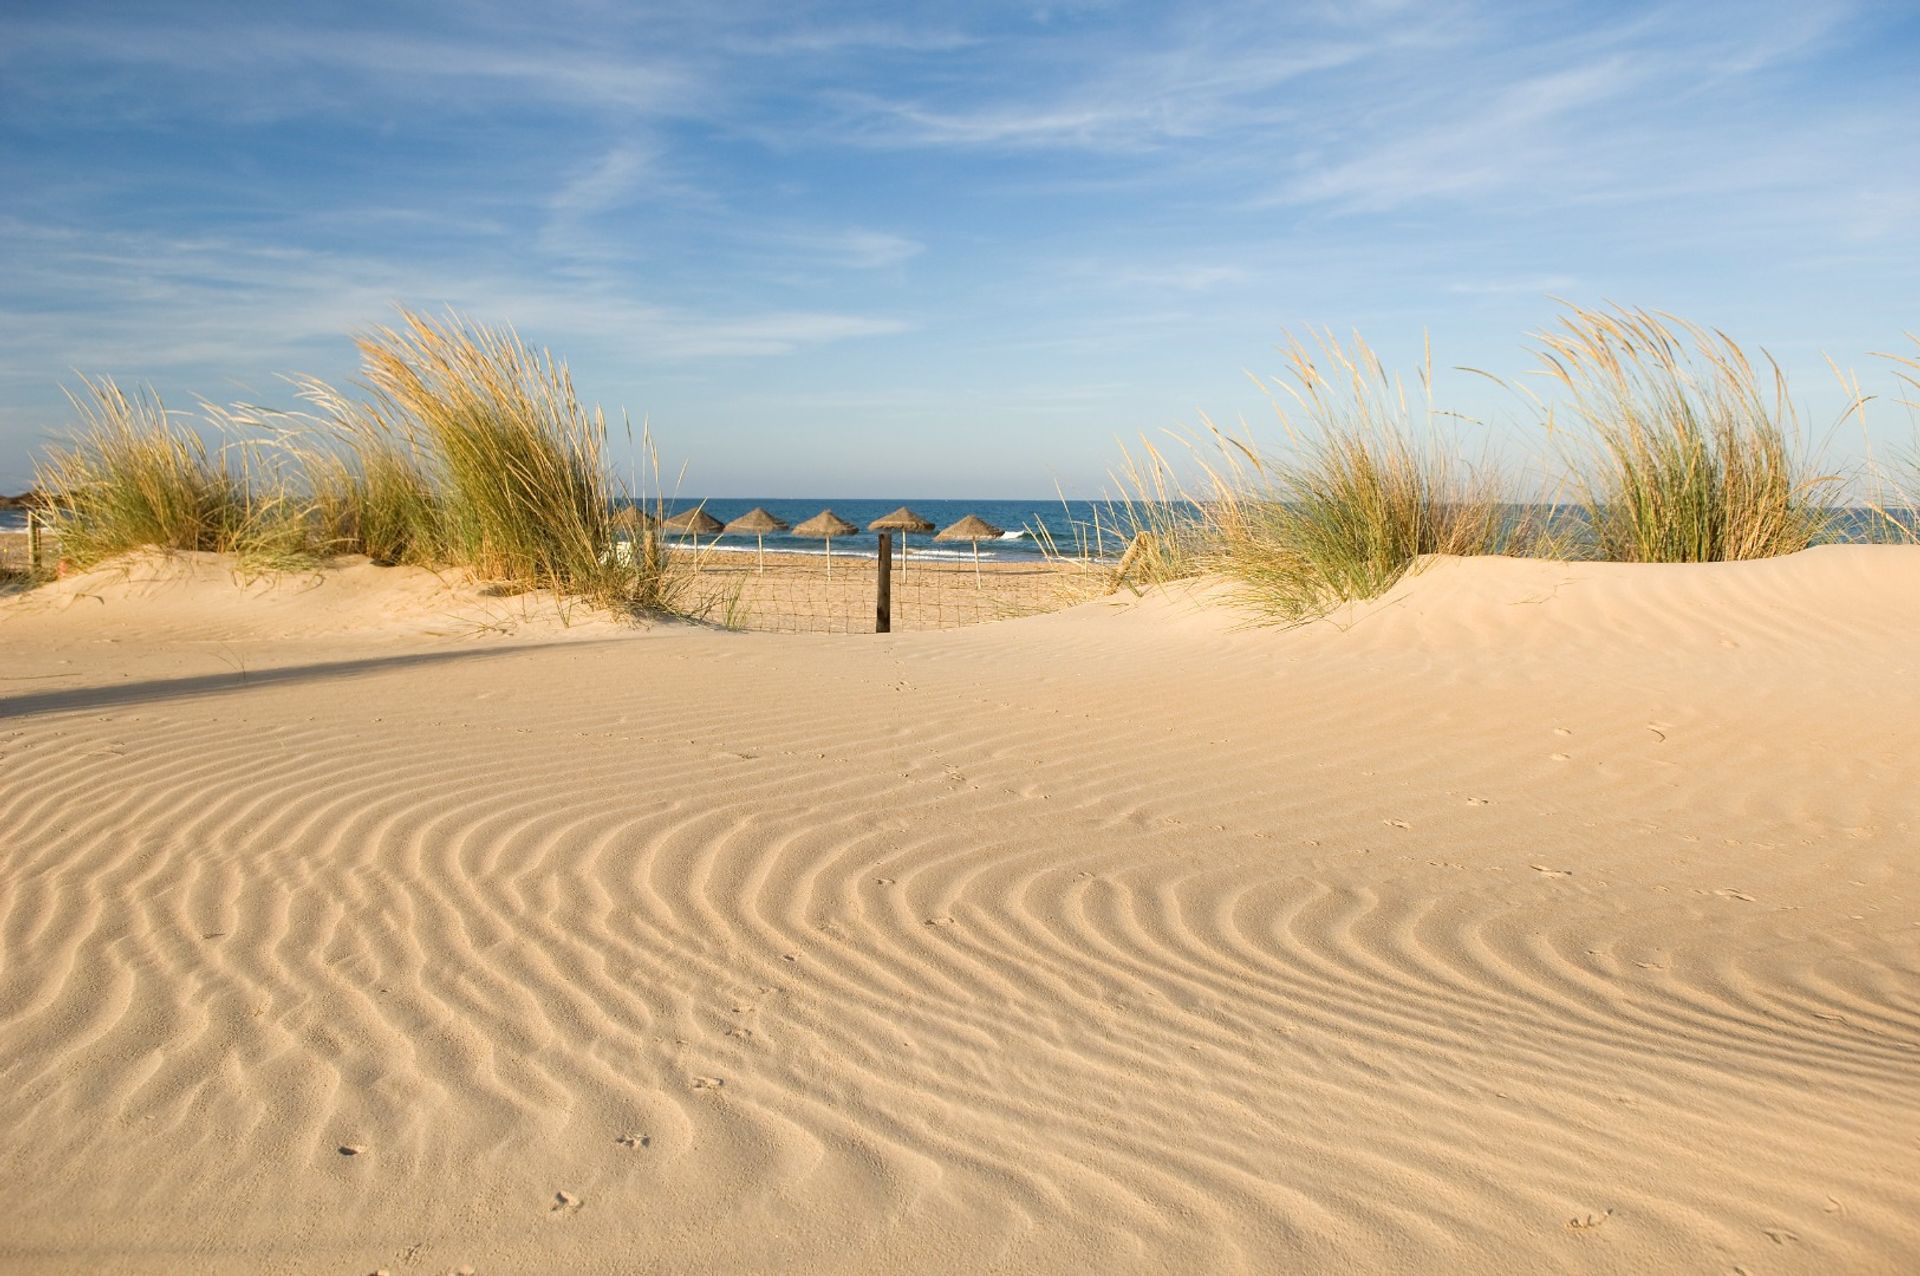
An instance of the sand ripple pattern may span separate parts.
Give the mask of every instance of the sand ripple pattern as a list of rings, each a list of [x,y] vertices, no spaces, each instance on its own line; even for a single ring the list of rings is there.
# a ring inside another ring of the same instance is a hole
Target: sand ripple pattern
[[[311,657],[218,692],[160,675],[64,703],[58,690],[14,697],[0,734],[0,1108],[4,1270],[577,1271],[1904,1271],[1920,1248],[1920,903],[1914,898],[1914,706],[1883,695],[1872,662],[1899,627],[1866,610],[1848,669],[1813,658],[1831,635],[1794,617],[1805,582],[1761,572],[1645,598],[1585,573],[1550,606],[1527,601],[1556,582],[1531,574],[1466,580],[1450,606],[1424,581],[1347,627],[1260,634],[1168,602],[876,643],[665,633],[629,642],[486,648],[417,664]],[[1766,759],[1841,696],[1852,752],[1806,740],[1788,776]],[[1623,686],[1605,677],[1608,654],[1653,626],[1664,653]],[[145,1248],[184,1216],[202,1219],[186,1256]]]

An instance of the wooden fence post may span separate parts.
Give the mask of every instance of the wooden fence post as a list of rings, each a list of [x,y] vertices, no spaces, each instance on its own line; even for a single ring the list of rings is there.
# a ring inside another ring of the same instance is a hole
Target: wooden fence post
[[[42,559],[41,540],[41,532],[37,509],[29,507],[26,513],[26,527],[29,571],[36,576],[40,573]]]
[[[876,633],[890,633],[891,627],[891,534],[885,531],[877,532],[878,544],[876,611]]]

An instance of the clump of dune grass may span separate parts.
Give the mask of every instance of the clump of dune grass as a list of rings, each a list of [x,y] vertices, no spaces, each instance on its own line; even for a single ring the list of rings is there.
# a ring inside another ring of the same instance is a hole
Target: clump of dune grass
[[[1890,464],[1875,467],[1873,488],[1867,503],[1870,536],[1877,540],[1907,544],[1920,543],[1920,430],[1913,441],[1894,455]],[[1891,362],[1895,376],[1911,393],[1920,396],[1920,353],[1915,355],[1881,352],[1875,356]],[[1914,416],[1915,424],[1920,427],[1920,397],[1898,399]],[[1908,334],[1909,340],[1920,352],[1920,335]]]
[[[1142,436],[1138,454],[1123,447],[1121,468],[1114,472],[1117,495],[1106,502],[1107,524],[1125,545],[1114,573],[1116,584],[1152,586],[1193,577],[1205,570],[1211,536],[1205,512],[1178,481],[1175,468],[1163,449]]]
[[[607,465],[605,416],[580,404],[567,367],[545,351],[532,351],[514,333],[403,312],[399,325],[375,330],[357,341],[371,402],[357,402],[319,382],[306,383],[304,396],[319,409],[333,444],[309,457],[315,521],[335,543],[382,561],[459,566],[498,583],[551,590],[624,610],[671,610],[685,581],[671,556],[659,552],[649,532],[623,542],[614,514],[633,503]]]
[[[297,445],[311,498],[310,519],[316,540],[331,553],[361,553],[378,563],[432,566],[447,562],[444,504],[431,462],[421,443],[370,405],[354,401],[323,382],[306,378],[298,382],[300,396],[318,410]]]
[[[379,397],[380,418],[398,423],[397,435],[417,443],[429,458],[443,503],[439,518],[447,554],[483,575],[585,593],[601,593],[612,532],[613,482],[604,461],[605,419],[581,407],[566,368],[547,354],[530,352],[514,334],[404,314],[400,327],[381,328],[358,340],[366,381]]]
[[[1613,561],[1679,563],[1754,559],[1795,552],[1814,543],[1830,526],[1839,476],[1815,472],[1779,366],[1766,357],[1764,375],[1734,341],[1717,331],[1639,309],[1597,310],[1572,307],[1559,329],[1540,335],[1543,369],[1564,393],[1563,402],[1546,407],[1549,432],[1562,448],[1598,556]]]
[[[1072,503],[1060,492],[1066,534],[1064,539],[1038,519],[1025,528],[1052,569],[1057,605],[1068,606],[1124,588],[1136,591],[1199,575],[1205,568],[1206,519],[1182,489],[1164,451],[1143,435],[1137,451],[1122,445],[1122,465],[1109,476],[1115,482],[1110,495],[1088,503],[1084,517],[1077,516]]]
[[[1211,534],[1213,569],[1238,583],[1244,600],[1266,617],[1288,622],[1320,615],[1342,603],[1381,596],[1424,557],[1540,551],[1540,527],[1503,502],[1503,475],[1489,457],[1469,461],[1432,402],[1431,357],[1420,371],[1424,409],[1410,406],[1403,381],[1388,374],[1377,356],[1358,336],[1346,345],[1324,334],[1311,345],[1292,337],[1286,345],[1287,373],[1260,383],[1272,401],[1283,431],[1280,446],[1269,448],[1208,426],[1219,457],[1206,465],[1212,490],[1203,505]]]
[[[199,432],[175,421],[152,394],[129,397],[110,380],[87,380],[74,400],[82,425],[39,468],[51,523],[67,558],[81,567],[140,547],[230,553],[261,569],[304,567],[334,555],[362,553],[380,562],[463,568],[495,584],[546,589],[626,611],[673,610],[685,585],[685,570],[648,531],[622,542],[613,516],[633,503],[607,466],[605,417],[581,406],[565,365],[505,332],[403,312],[399,326],[375,330],[358,341],[369,400],[357,400],[315,380],[296,383],[312,411],[293,413],[203,405],[210,425],[227,440],[211,449]]]
[[[45,497],[45,516],[67,559],[83,568],[115,555],[146,547],[185,551],[237,552],[256,543],[279,509],[277,502],[255,500],[224,450],[210,449],[198,432],[176,421],[152,393],[125,394],[111,378],[83,379],[81,391],[68,395],[81,421],[64,445],[54,448],[37,467],[36,484]]]

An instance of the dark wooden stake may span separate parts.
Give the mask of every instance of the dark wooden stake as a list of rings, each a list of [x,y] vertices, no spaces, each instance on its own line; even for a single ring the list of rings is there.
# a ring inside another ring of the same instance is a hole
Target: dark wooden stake
[[[42,559],[41,544],[41,531],[37,511],[29,507],[26,517],[29,568],[31,573],[36,575],[40,572]]]
[[[891,536],[888,531],[877,532],[878,542],[876,614],[876,633],[889,633],[891,628]]]

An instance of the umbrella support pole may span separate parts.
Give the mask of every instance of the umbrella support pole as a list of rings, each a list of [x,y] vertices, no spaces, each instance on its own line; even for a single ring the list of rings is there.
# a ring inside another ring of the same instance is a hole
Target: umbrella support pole
[[[882,634],[891,632],[891,536],[887,531],[877,532],[878,542],[876,605],[876,632]]]

